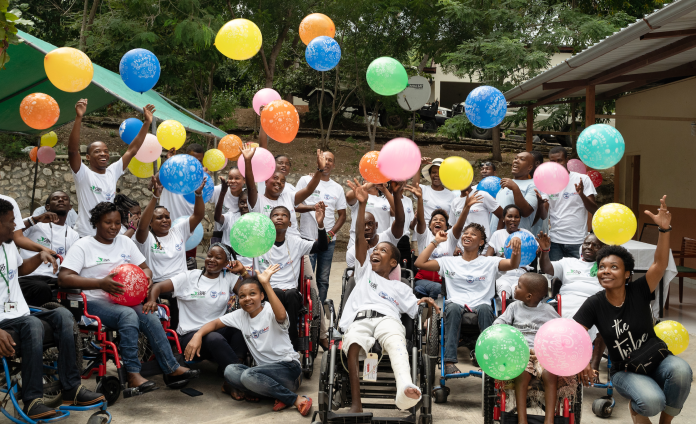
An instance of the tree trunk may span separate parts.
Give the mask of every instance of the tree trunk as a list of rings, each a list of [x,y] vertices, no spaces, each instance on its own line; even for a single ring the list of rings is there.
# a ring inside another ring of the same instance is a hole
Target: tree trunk
[[[290,27],[289,20],[292,14],[292,10],[289,10],[285,24],[277,38],[276,42],[271,51],[270,55],[267,59],[262,45],[260,52],[265,74],[265,88],[272,88],[276,61],[281,51],[284,42],[286,38]]]
[[[502,157],[500,141],[500,126],[498,125],[492,129],[492,161],[502,162]]]
[[[86,43],[86,33],[88,33],[91,31],[95,16],[100,3],[100,0],[94,0],[88,19],[86,28],[84,36],[85,40],[85,45]]]
[[[88,8],[89,0],[84,0],[84,6],[83,13],[82,22],[79,41],[78,48],[79,50],[84,51],[84,46],[86,26],[87,22],[88,14]]]

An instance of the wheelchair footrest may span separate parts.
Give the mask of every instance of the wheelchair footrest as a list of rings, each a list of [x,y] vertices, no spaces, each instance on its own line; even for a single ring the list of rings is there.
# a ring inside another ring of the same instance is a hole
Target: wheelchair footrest
[[[369,424],[372,422],[373,412],[351,413],[342,413],[338,414],[333,412],[328,412],[327,417],[327,422],[335,424]]]

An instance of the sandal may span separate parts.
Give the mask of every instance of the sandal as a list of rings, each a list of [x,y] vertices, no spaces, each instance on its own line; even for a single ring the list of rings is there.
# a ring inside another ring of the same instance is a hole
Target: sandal
[[[445,373],[446,375],[453,374],[460,374],[461,372],[457,367],[456,365],[452,364],[445,366]]]
[[[302,396],[303,398],[308,399],[297,407],[298,411],[302,416],[306,416],[310,413],[312,405],[313,402],[311,398],[306,396]]]
[[[284,409],[288,408],[288,406],[282,402],[276,399],[274,404],[273,411],[280,411]]]

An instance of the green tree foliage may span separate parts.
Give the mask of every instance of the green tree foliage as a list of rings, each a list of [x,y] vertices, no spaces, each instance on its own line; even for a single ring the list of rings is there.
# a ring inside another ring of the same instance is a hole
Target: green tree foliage
[[[18,44],[20,40],[18,38],[16,25],[33,25],[33,21],[26,19],[21,19],[22,15],[22,10],[27,8],[27,4],[21,4],[18,8],[14,8],[8,12],[10,4],[9,0],[0,0],[0,70],[4,68],[6,63],[8,63],[10,59],[7,50],[10,44]]]

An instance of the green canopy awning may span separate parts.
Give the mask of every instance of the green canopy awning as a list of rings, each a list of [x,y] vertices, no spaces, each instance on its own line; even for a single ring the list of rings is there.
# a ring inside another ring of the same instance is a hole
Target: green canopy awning
[[[32,93],[38,92],[50,95],[58,102],[61,111],[59,119],[54,128],[75,120],[74,104],[81,98],[89,99],[87,113],[100,109],[117,100],[121,100],[141,112],[145,104],[153,104],[156,108],[155,117],[161,121],[172,119],[178,121],[189,131],[205,135],[213,135],[219,138],[226,136],[225,132],[175,107],[169,100],[152,90],[142,94],[135,92],[126,86],[119,75],[95,64],[92,83],[81,92],[69,93],[57,89],[47,78],[44,68],[44,55],[57,47],[21,31],[17,34],[24,42],[17,45],[11,45],[8,50],[11,59],[4,70],[0,70],[0,132],[18,132],[28,134],[37,134],[45,132],[30,128],[22,120],[19,113],[19,106],[23,98]]]

